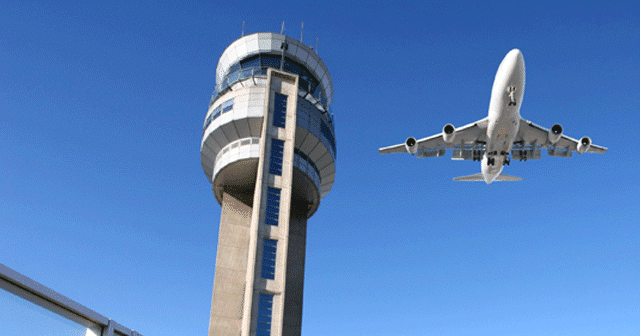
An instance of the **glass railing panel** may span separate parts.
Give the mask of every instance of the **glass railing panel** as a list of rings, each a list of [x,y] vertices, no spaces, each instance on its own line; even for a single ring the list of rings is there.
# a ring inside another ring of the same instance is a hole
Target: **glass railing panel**
[[[51,304],[50,310],[26,300],[5,289],[3,284],[0,288],[0,334],[4,336],[47,335],[92,336],[101,336],[101,328],[94,324],[77,316],[70,316],[74,320],[54,312],[57,307]]]

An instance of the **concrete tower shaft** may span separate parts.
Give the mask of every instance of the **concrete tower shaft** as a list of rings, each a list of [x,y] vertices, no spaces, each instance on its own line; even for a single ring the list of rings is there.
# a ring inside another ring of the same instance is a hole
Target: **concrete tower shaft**
[[[295,39],[280,34],[259,33],[242,37],[231,44],[221,56],[216,73],[216,88],[211,99],[205,121],[201,146],[201,161],[204,173],[212,184],[214,195],[222,207],[216,264],[209,335],[300,335],[307,219],[312,216],[333,185],[335,173],[336,146],[333,116],[329,113],[333,95],[332,81],[326,66],[313,50]]]

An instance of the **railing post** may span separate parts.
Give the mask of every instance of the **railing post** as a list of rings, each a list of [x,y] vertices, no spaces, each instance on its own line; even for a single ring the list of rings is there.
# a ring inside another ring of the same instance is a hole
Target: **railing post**
[[[114,336],[114,321],[110,319],[107,325],[103,330],[102,336]]]

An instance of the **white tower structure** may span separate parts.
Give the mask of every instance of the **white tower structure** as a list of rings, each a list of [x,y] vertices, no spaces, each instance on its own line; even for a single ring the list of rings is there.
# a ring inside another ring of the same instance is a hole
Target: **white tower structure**
[[[334,184],[336,147],[333,119],[329,112],[333,95],[332,81],[327,68],[312,48],[288,36],[274,33],[257,33],[237,39],[222,53],[216,70],[216,90],[211,99],[205,120],[201,146],[201,162],[205,174],[212,185],[215,198],[222,207],[216,262],[209,335],[300,335],[301,329],[307,218],[311,217]]]

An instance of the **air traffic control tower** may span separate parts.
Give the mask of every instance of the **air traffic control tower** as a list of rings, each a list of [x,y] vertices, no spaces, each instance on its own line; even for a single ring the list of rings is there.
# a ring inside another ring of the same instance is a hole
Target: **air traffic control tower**
[[[216,71],[216,87],[206,115],[201,145],[201,164],[207,179],[211,182],[216,200],[222,205],[209,331],[209,335],[249,336],[278,335],[300,335],[301,331],[307,219],[315,213],[322,199],[332,189],[335,173],[336,148],[333,118],[329,112],[333,95],[332,81],[328,69],[312,48],[288,36],[274,33],[257,33],[237,39],[222,53]]]

